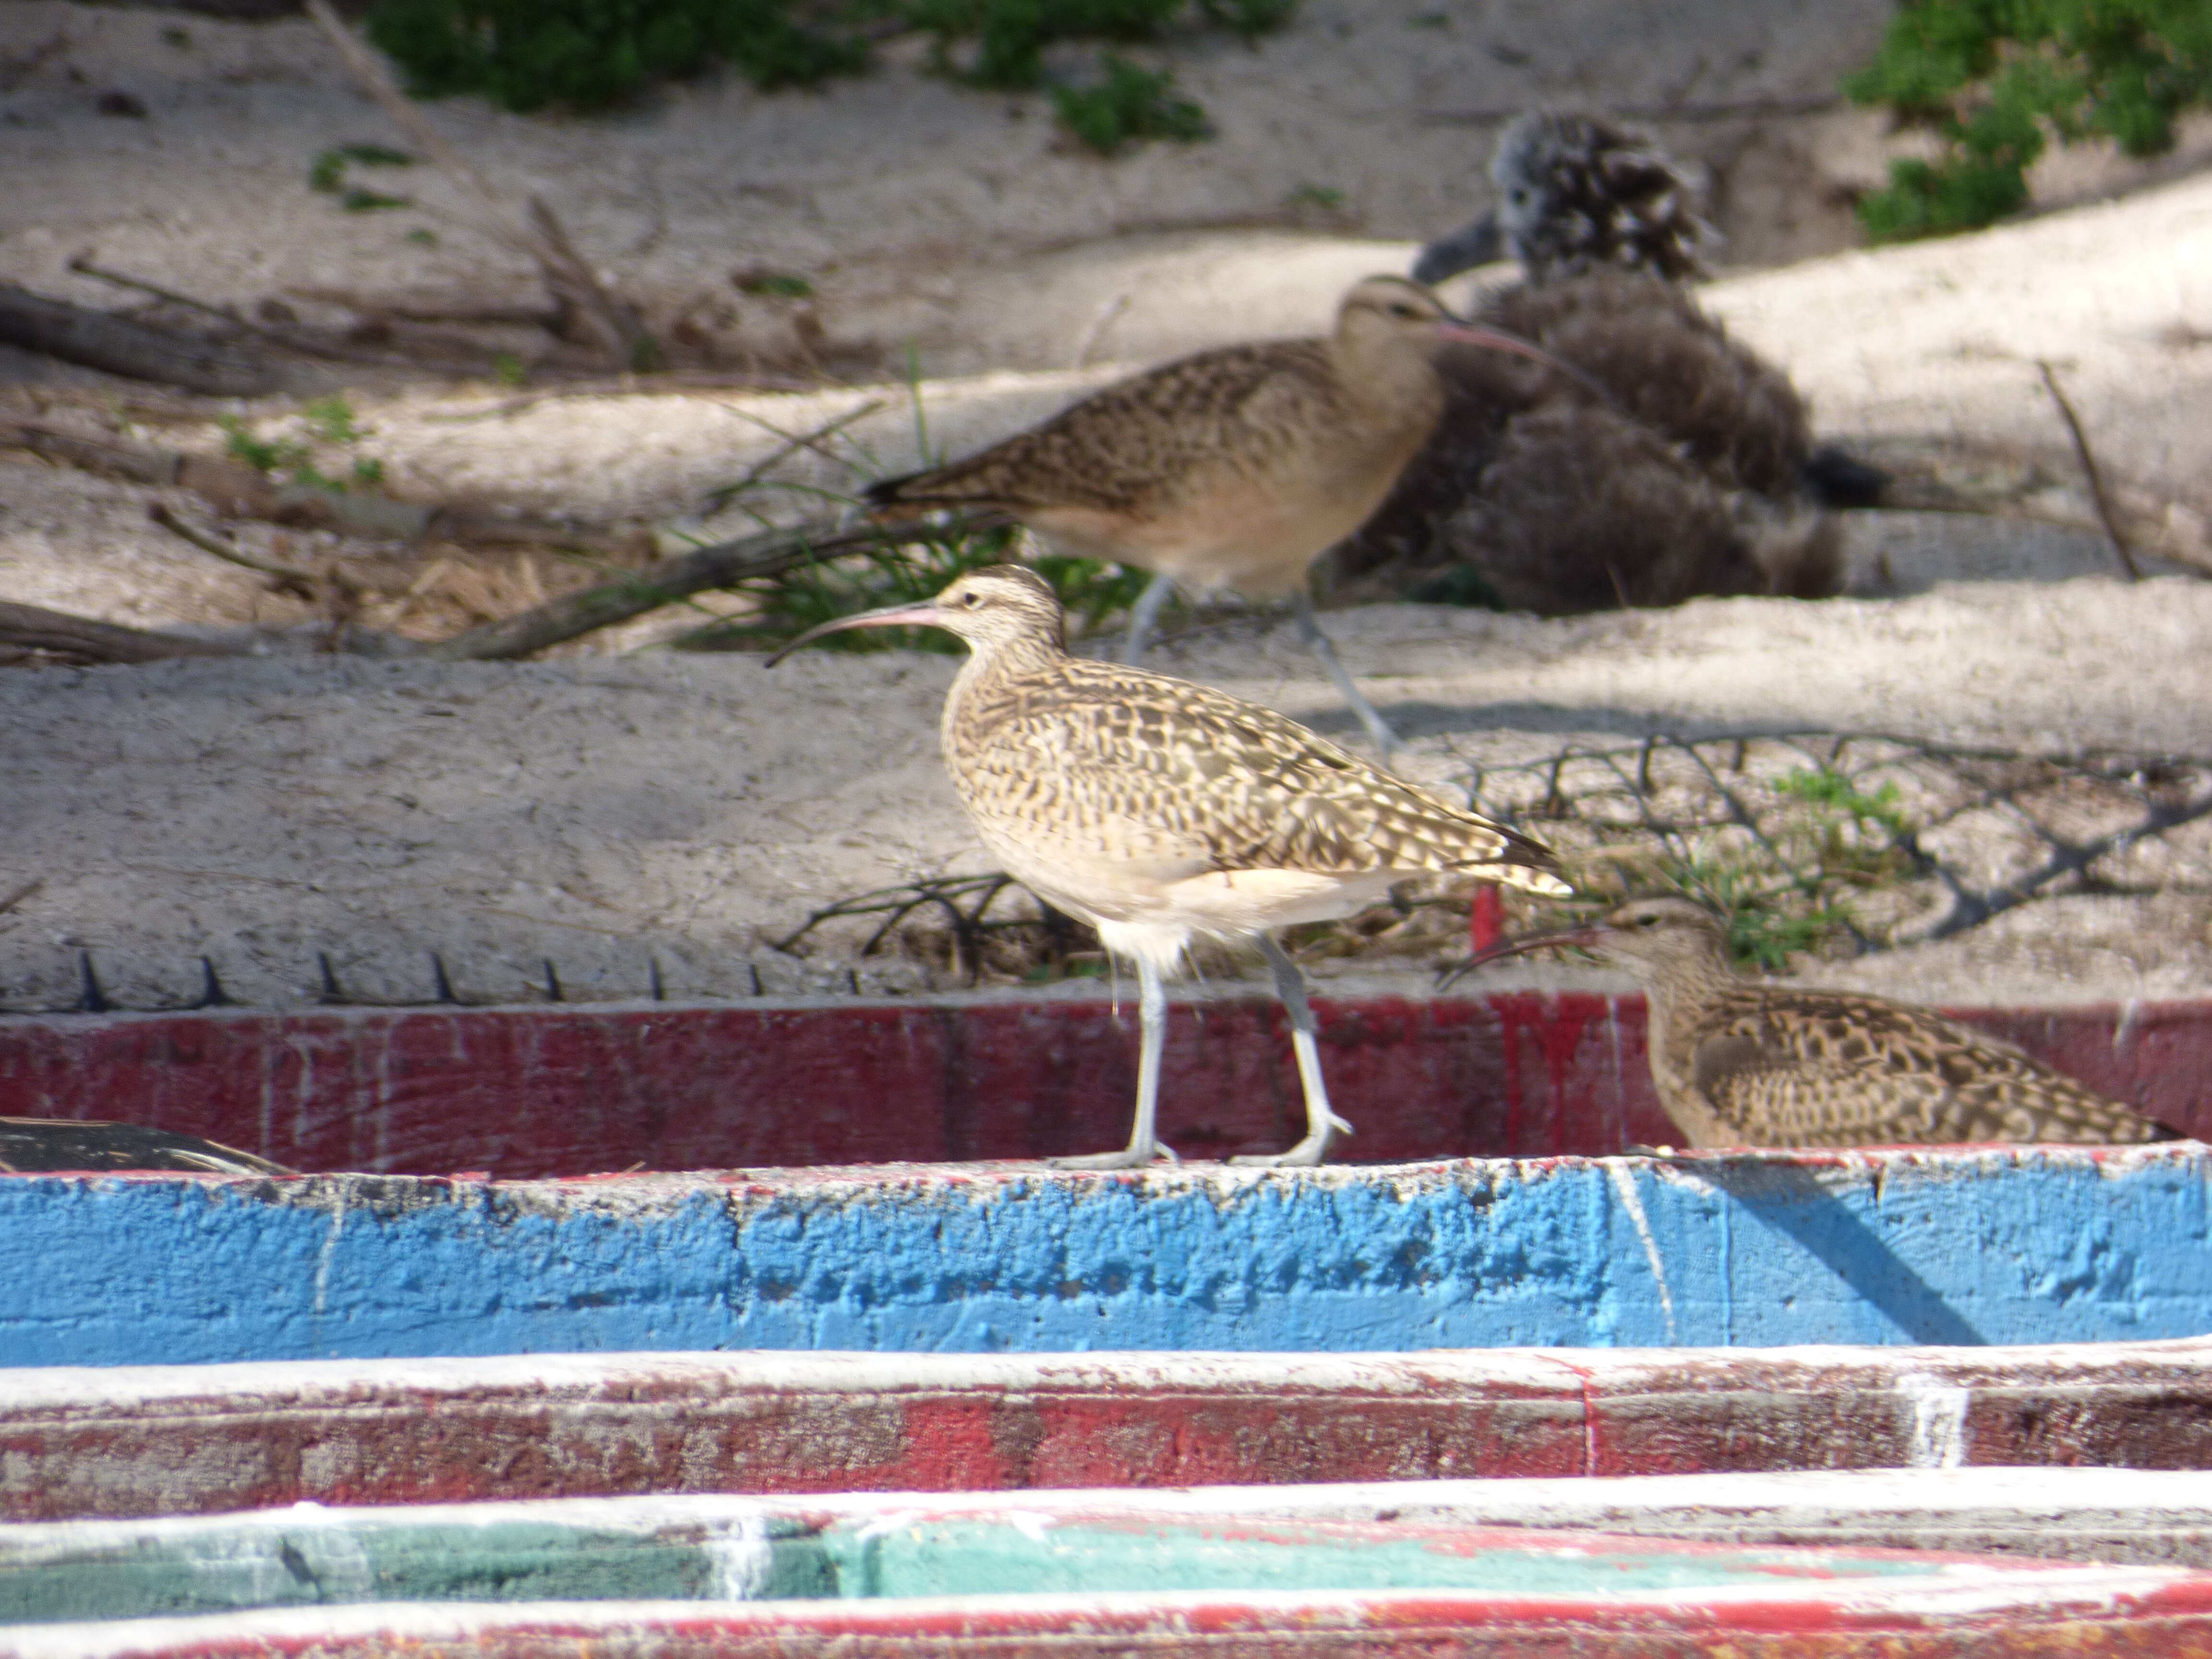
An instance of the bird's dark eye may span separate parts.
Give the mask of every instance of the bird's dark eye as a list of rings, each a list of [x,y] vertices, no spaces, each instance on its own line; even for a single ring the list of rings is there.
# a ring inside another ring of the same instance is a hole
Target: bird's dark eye
[[[1635,925],[1640,927],[1647,928],[1657,926],[1662,919],[1658,915],[1647,914],[1636,919]]]
[[[963,596],[961,603],[965,608],[973,609],[980,607],[983,602],[982,596],[978,593],[971,592]]]
[[[1414,307],[1406,302],[1395,302],[1390,307],[1391,314],[1397,318],[1409,319],[1415,318],[1418,314]]]
[[[1528,198],[1528,191],[1524,188],[1516,188],[1510,193],[1510,199],[1516,205],[1525,204]]]

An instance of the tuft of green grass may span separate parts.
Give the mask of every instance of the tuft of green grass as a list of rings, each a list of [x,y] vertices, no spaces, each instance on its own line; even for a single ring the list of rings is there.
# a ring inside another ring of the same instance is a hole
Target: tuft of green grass
[[[812,283],[805,276],[792,273],[766,270],[747,270],[733,276],[732,283],[739,292],[754,296],[799,299],[812,297],[815,292]]]
[[[503,387],[520,388],[527,383],[527,368],[520,357],[512,353],[498,353],[492,359],[492,372],[495,383]]]
[[[305,404],[301,412],[311,434],[320,442],[342,445],[356,442],[363,435],[356,424],[353,409],[343,393],[332,393]]]
[[[311,190],[339,197],[341,209],[352,213],[413,205],[410,198],[385,194],[347,183],[346,173],[349,166],[399,167],[413,166],[415,158],[409,154],[372,143],[349,143],[320,151],[311,165],[308,176]]]
[[[1101,155],[1114,155],[1132,143],[1155,137],[1188,143],[1208,137],[1212,130],[1202,109],[1194,102],[1176,95],[1172,72],[1147,70],[1111,52],[1102,58],[1104,79],[1089,88],[1055,88],[1052,90],[1060,124],[1070,134]]]
[[[264,476],[283,483],[343,495],[354,487],[380,488],[384,478],[383,462],[373,457],[352,457],[344,476],[331,476],[318,467],[309,442],[293,437],[266,439],[256,435],[235,416],[224,416],[218,423],[225,434],[225,453]],[[333,394],[313,400],[302,407],[301,418],[309,439],[339,448],[358,442],[362,435],[351,406],[343,394]]]
[[[1018,531],[1003,528],[900,546],[883,546],[799,567],[779,576],[739,585],[736,591],[753,597],[757,609],[749,617],[709,626],[678,642],[679,648],[696,650],[773,650],[815,626],[863,611],[928,599],[962,574],[1014,559]],[[1090,629],[1133,605],[1149,579],[1143,573],[1092,560],[1047,555],[1030,566],[1054,587],[1077,631]],[[866,653],[902,648],[959,655],[966,647],[941,629],[863,629],[828,637],[822,648]]]

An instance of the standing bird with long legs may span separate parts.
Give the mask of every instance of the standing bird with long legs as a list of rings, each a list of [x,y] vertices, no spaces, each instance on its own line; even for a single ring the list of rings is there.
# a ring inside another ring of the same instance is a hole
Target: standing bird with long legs
[[[1662,1105],[1692,1146],[1840,1146],[1985,1141],[2109,1144],[2174,1139],[2178,1132],[2099,1094],[2002,1040],[1926,1010],[1875,996],[1747,980],[1732,969],[1719,921],[1699,905],[1680,897],[1635,901],[1586,926],[1504,942],[1463,963],[1451,975],[1492,960],[1555,946],[1579,946],[1620,963],[1640,981],[1649,1001],[1650,1065]]]
[[[1055,1161],[1070,1169],[1135,1169],[1167,1152],[1156,1134],[1167,979],[1179,971],[1194,935],[1254,941],[1267,961],[1290,1019],[1306,1111],[1305,1133],[1288,1152],[1235,1160],[1261,1164],[1318,1164],[1342,1123],[1328,1103],[1303,975],[1271,934],[1280,927],[1348,916],[1412,875],[1463,873],[1548,895],[1568,893],[1547,849],[1479,816],[1445,805],[1273,711],[1207,688],[1128,666],[1073,657],[1066,650],[1063,611],[1047,583],[1027,568],[1000,565],[961,576],[927,603],[884,608],[825,623],[782,648],[770,664],[811,641],[843,629],[905,625],[944,628],[971,649],[945,702],[939,734],[947,769],[982,842],[1008,872],[1043,901],[1094,926],[1108,950],[1139,970],[1141,1042],[1134,1127],[1124,1150]]]
[[[1072,552],[1152,570],[1156,576],[1135,608],[1124,657],[1139,661],[1161,605],[1175,588],[1291,599],[1299,631],[1374,741],[1387,755],[1398,738],[1340,664],[1314,616],[1307,575],[1316,556],[1359,528],[1431,434],[1444,404],[1434,356],[1455,341],[1559,365],[1547,353],[1503,331],[1463,324],[1424,288],[1401,276],[1376,276],[1360,282],[1344,297],[1330,337],[1270,341],[1200,352],[1101,390],[1037,426],[945,467],[879,482],[866,495],[879,518],[961,507],[1000,511]]]

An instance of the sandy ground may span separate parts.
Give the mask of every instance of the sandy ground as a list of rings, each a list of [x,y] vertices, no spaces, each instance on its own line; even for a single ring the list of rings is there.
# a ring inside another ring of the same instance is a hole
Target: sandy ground
[[[551,663],[450,666],[320,657],[289,605],[145,522],[151,492],[0,454],[0,598],[261,641],[271,656],[136,669],[0,672],[0,899],[40,884],[0,914],[0,1010],[76,1006],[88,960],[112,1003],[144,1007],[198,1000],[210,971],[238,1002],[538,998],[714,995],[918,988],[917,968],[854,961],[844,933],[799,961],[772,948],[814,908],[866,887],[984,866],[933,757],[947,658],[813,656],[781,668],[640,650],[684,619],[664,612]],[[921,420],[907,386],[555,400],[496,416],[489,388],[356,389],[368,437],[400,492],[715,535],[743,527],[700,504],[799,432],[879,402],[827,446],[775,470],[784,483],[832,489],[1018,427],[1131,364],[1231,339],[1320,327],[1344,286],[1480,206],[1487,125],[1435,124],[1423,112],[1555,101],[1709,101],[1821,94],[1869,49],[1886,7],[1315,4],[1295,31],[1258,49],[1204,44],[1176,59],[1222,137],[1111,164],[1055,151],[1040,99],[987,99],[1004,124],[975,121],[976,94],[899,69],[817,97],[702,83],[600,121],[525,120],[458,102],[435,117],[504,187],[553,191],[581,240],[658,322],[691,313],[735,350],[788,347],[792,307],[737,295],[731,270],[798,270],[817,284],[817,315],[853,364],[919,352]],[[2212,752],[2212,586],[2171,569],[2136,588],[2115,581],[2097,537],[2033,526],[1880,514],[1851,526],[1853,598],[1818,605],[1746,599],[1562,622],[1396,606],[1341,614],[1330,624],[1354,671],[1417,740],[1408,769],[1433,779],[1566,735],[1815,727],[2199,756]],[[1886,143],[1868,117],[1838,110],[1784,121],[1676,123],[1665,136],[1711,167],[1735,272],[1705,295],[1736,332],[1788,367],[1833,435],[1956,433],[2054,449],[2065,439],[2035,364],[2052,362],[2114,472],[2185,492],[2212,474],[2212,177],[2188,173],[2123,197],[1941,244],[1853,253],[1838,187],[1877,175]],[[0,9],[0,276],[110,306],[116,293],[65,270],[76,249],[211,299],[248,306],[313,287],[530,295],[528,275],[442,209],[438,180],[404,174],[425,211],[347,216],[305,186],[307,163],[330,143],[396,137],[336,76],[309,32],[25,0]],[[1824,968],[1825,977],[1962,1000],[2201,994],[2212,981],[2212,907],[2180,896],[2043,902],[1945,944]],[[1188,639],[1162,663],[1346,733],[1350,725],[1286,634],[1255,619]],[[2039,179],[2051,198],[2145,176],[2076,155]],[[103,382],[0,353],[0,380]],[[1307,184],[1345,191],[1340,210],[1285,206]],[[97,115],[109,88],[140,97],[145,120]],[[4,66],[60,33],[67,46],[19,76]],[[185,422],[167,441],[212,445],[213,427]]]
[[[666,995],[849,987],[838,951],[804,967],[765,947],[830,898],[919,877],[986,869],[935,759],[934,721],[953,664],[945,657],[817,654],[768,671],[757,659],[641,657],[447,667],[323,657],[25,673],[0,678],[9,775],[0,884],[44,883],[0,921],[0,1003],[18,1007],[74,1003],[88,951],[109,997],[124,1006],[198,997],[204,957],[237,1000],[429,1000],[438,994],[434,952],[458,995],[497,1000],[544,995],[550,963],[565,997],[647,994],[658,966]],[[1336,618],[1341,650],[1389,714],[1419,738],[1410,771],[1440,780],[1532,738],[1741,729],[1837,729],[2150,751],[2199,750],[2212,714],[2212,584],[2176,576],[2129,587],[2086,576],[2062,582],[1952,585],[1910,599],[1814,604],[1738,599],[1563,623],[1421,607],[1371,607]],[[2070,921],[1868,960],[1860,976],[1952,994],[2182,995],[2212,981],[2212,902],[2169,904],[2149,936],[2139,900],[2122,924],[2094,926],[2094,902]],[[1349,726],[1285,630],[1228,630],[1189,642],[1164,662],[1340,732]],[[870,969],[865,988],[918,988],[916,975]]]

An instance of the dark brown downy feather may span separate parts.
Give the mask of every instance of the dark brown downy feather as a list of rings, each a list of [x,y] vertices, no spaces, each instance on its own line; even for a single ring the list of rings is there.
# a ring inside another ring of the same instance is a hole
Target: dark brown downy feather
[[[1489,241],[1470,231],[1425,250],[1417,270],[1441,280],[1462,253],[1494,248],[1522,258],[1528,278],[1481,298],[1478,319],[1540,343],[1606,389],[1610,408],[1564,377],[1524,365],[1445,356],[1446,412],[1383,506],[1335,556],[1340,592],[1346,596],[1472,599],[1547,615],[1676,603],[1704,593],[1827,597],[1842,586],[1840,535],[1807,487],[1814,453],[1804,408],[1785,375],[1735,342],[1668,277],[1692,273],[1706,228],[1689,210],[1690,186],[1647,143],[1599,121],[1547,116],[1525,118],[1506,131],[1492,170],[1502,198]],[[1589,198],[1610,178],[1626,193],[1607,211]]]

